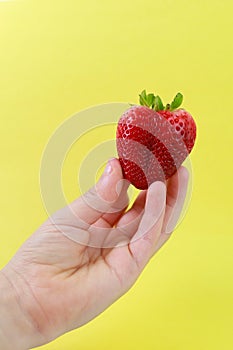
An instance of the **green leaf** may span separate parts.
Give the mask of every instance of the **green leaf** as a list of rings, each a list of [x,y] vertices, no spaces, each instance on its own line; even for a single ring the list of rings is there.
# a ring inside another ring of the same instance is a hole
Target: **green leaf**
[[[141,94],[145,99],[146,97],[146,90],[144,89],[141,93]]]
[[[157,95],[154,100],[154,108],[156,111],[163,110],[164,110],[164,106],[162,101],[160,97]]]
[[[147,90],[143,90],[141,93],[140,95],[139,93],[139,100],[141,105],[143,105],[147,106],[146,91]]]
[[[153,93],[148,94],[147,96],[146,91],[147,90],[143,90],[139,96],[140,98],[139,97],[140,104],[145,106],[150,107],[153,105],[154,105],[155,97]]]
[[[155,97],[153,93],[151,93],[147,95],[147,102],[149,107],[151,107],[154,103]]]
[[[177,94],[173,100],[171,104],[171,105],[170,109],[173,110],[178,108],[182,103],[183,99],[183,95],[181,93],[177,93]]]

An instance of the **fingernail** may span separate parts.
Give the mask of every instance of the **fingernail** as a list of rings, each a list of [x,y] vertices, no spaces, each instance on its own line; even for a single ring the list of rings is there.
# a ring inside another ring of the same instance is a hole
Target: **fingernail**
[[[108,175],[112,172],[113,169],[111,163],[111,159],[110,159],[107,164],[104,172],[107,176]]]

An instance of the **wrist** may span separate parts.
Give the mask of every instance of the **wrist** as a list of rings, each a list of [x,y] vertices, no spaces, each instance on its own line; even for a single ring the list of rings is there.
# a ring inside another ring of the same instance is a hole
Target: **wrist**
[[[21,281],[13,274],[9,274],[7,270],[3,269],[0,273],[0,338],[1,350],[25,350],[37,345],[36,341],[37,339],[37,333],[32,321],[25,311],[24,308],[24,301],[27,296],[27,292],[25,288],[21,288]]]

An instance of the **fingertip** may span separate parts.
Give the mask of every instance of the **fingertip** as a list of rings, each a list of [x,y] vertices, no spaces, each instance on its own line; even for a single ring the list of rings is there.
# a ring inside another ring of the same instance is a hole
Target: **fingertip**
[[[148,189],[151,193],[152,191],[154,192],[158,192],[164,194],[165,194],[167,189],[166,184],[162,181],[157,181],[153,182],[149,187]]]
[[[113,168],[114,169],[122,174],[122,170],[119,159],[114,157],[112,158],[110,158],[108,162],[110,163]]]
[[[109,166],[113,169],[112,170],[111,172],[114,174],[115,184],[115,189],[117,194],[120,195],[121,192],[127,192],[128,186],[129,188],[130,183],[128,180],[123,177],[123,174],[121,165],[118,158],[110,158],[108,162]]]
[[[107,163],[104,171],[98,182],[95,184],[96,191],[102,198],[108,201],[115,201],[119,196],[119,195],[122,191],[122,189],[126,189],[127,192],[127,187],[124,182],[121,166],[119,160],[116,158],[110,158]]]
[[[150,200],[156,199],[156,202],[158,206],[158,203],[162,204],[162,207],[164,207],[166,203],[166,198],[167,188],[165,183],[161,181],[158,181],[154,182],[149,186],[148,191],[147,200],[152,201]]]
[[[184,179],[186,181],[190,180],[189,179],[189,171],[185,166],[181,166],[179,170],[179,172],[182,177],[182,179]]]
[[[111,177],[118,178],[122,178],[122,172],[121,167],[119,161],[115,158],[110,158],[107,162],[107,163],[103,172],[102,175],[99,180],[101,181],[102,179]]]

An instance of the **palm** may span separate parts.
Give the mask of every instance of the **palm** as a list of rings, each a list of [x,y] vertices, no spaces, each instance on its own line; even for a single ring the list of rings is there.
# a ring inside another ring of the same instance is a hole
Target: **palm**
[[[100,198],[107,194],[112,204],[107,204],[106,211],[101,213],[94,208],[87,205],[82,197],[71,204],[72,209],[78,213],[80,219],[73,220],[66,207],[54,214],[53,220],[49,219],[23,245],[9,265],[18,274],[23,278],[34,301],[28,311],[37,325],[46,342],[65,332],[84,324],[101,312],[131,287],[150,258],[168,238],[170,234],[164,232],[175,206],[182,207],[187,185],[187,174],[182,167],[167,184],[166,205],[163,209],[163,191],[153,184],[148,191],[141,192],[130,210],[125,212],[127,204],[127,184],[123,184],[120,194],[116,195],[115,188],[112,194],[110,190],[101,192],[101,184],[97,190]],[[112,175],[112,181],[119,181],[122,175],[118,167],[115,180]],[[83,228],[83,222],[87,223],[87,227]],[[92,199],[93,194],[86,199]],[[111,183],[109,188],[113,188]]]

